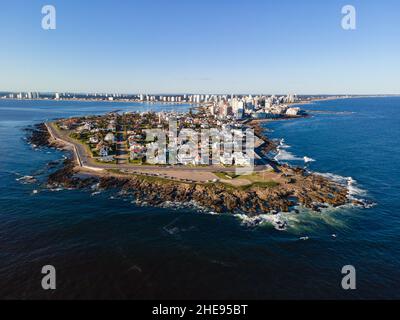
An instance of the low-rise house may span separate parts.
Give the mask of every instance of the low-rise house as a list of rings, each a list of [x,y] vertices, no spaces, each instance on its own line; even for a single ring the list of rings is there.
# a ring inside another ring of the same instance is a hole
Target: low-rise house
[[[60,124],[62,125],[59,125],[59,128],[63,130],[69,130],[70,129],[68,125],[64,124]]]
[[[99,154],[101,158],[108,157],[109,155],[109,147],[105,145],[102,145],[99,150]]]
[[[109,143],[115,143],[116,141],[116,139],[113,133],[109,133],[105,136],[104,141],[105,141]]]
[[[116,130],[116,125],[113,123],[109,123],[107,126],[107,130],[110,131],[115,132]]]
[[[130,159],[132,160],[143,159],[145,155],[145,152],[146,148],[142,145],[135,143],[137,144],[132,144],[130,147]]]
[[[137,144],[137,142],[142,140],[144,139],[142,135],[137,134],[135,135],[130,135],[128,138],[128,142],[130,146]]]
[[[95,148],[99,153],[100,155],[100,151],[103,150],[107,150],[108,154],[112,151],[112,150],[111,146],[107,143],[103,141],[100,141],[96,146],[96,148]]]
[[[87,122],[86,122],[75,130],[78,132],[89,131],[93,128],[92,127],[91,124]]]
[[[80,126],[80,122],[79,120],[75,118],[70,118],[72,119],[68,119],[62,122],[62,125],[59,126],[65,130],[72,130]]]
[[[96,149],[99,151],[99,161],[104,162],[110,162],[114,161],[114,156],[110,155],[111,149],[110,147],[105,144],[101,142],[97,145]]]
[[[136,143],[136,139],[135,139],[134,135],[130,135],[127,140],[128,140],[129,147],[130,146],[131,146]]]

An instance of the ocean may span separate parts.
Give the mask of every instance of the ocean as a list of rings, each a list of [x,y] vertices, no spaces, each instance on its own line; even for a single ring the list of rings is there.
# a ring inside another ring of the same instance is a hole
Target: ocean
[[[400,97],[384,97],[319,101],[302,107],[313,115],[305,119],[279,121],[263,124],[270,131],[268,135],[280,142],[279,161],[306,167],[311,171],[329,175],[348,184],[353,195],[371,203],[369,208],[346,207],[317,213],[303,211],[298,215],[283,215],[289,226],[286,231],[278,231],[268,222],[256,227],[245,226],[239,218],[227,214],[213,215],[195,208],[181,206],[158,208],[138,205],[130,198],[111,191],[98,193],[91,190],[48,190],[45,185],[46,177],[54,169],[49,163],[62,160],[66,154],[58,150],[46,148],[34,149],[27,142],[25,128],[50,119],[114,111],[155,110],[186,110],[188,105],[43,101],[20,101],[0,100],[0,298],[6,299],[380,299],[400,298],[400,166],[398,161],[400,157]],[[53,265],[57,271],[57,290],[45,292],[41,286],[43,265]],[[342,268],[347,264],[356,268],[357,289],[348,291],[342,288]],[[19,178],[27,175],[34,176],[38,182],[28,184]]]

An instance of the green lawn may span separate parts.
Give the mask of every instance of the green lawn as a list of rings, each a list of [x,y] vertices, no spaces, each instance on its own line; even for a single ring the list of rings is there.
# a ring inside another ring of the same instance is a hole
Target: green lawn
[[[132,164],[137,165],[141,165],[143,164],[142,160],[138,159],[132,160],[130,158],[129,163]]]
[[[129,173],[123,172],[118,169],[107,169],[109,172],[130,177],[137,177],[143,180],[150,182],[156,182],[164,184],[176,183],[179,184],[188,184],[187,182],[183,182],[178,180],[171,179],[160,177],[152,176],[148,176],[143,174],[137,173]]]
[[[273,188],[279,185],[279,183],[272,180],[263,180],[262,176],[261,176],[257,173],[253,173],[249,175],[236,175],[235,173],[227,172],[214,172],[215,175],[219,178],[224,180],[245,179],[251,182],[251,184],[244,186],[234,186],[230,184],[226,183],[220,183],[222,184],[228,189],[235,189],[248,190],[252,188]]]
[[[219,178],[225,180],[230,180],[240,177],[233,172],[214,172],[215,175]]]
[[[250,189],[251,188],[274,188],[278,186],[279,184],[280,183],[270,180],[272,181],[255,182],[250,185],[246,186],[242,186],[241,189],[246,190]]]

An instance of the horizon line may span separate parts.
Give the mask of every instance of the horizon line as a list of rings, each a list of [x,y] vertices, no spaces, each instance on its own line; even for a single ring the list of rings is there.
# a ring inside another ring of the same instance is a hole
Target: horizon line
[[[53,94],[57,93],[70,94],[87,94],[110,95],[116,95],[114,94],[123,95],[147,95],[151,96],[164,95],[272,95],[284,95],[293,94],[299,96],[399,96],[400,93],[294,93],[290,92],[284,93],[254,93],[256,92],[238,93],[232,92],[228,93],[196,92],[156,92],[158,93],[150,92],[137,92],[135,93],[103,91],[73,91],[75,90],[67,91],[62,90],[58,91],[22,90],[0,90],[0,93],[23,93],[34,92],[46,94]]]

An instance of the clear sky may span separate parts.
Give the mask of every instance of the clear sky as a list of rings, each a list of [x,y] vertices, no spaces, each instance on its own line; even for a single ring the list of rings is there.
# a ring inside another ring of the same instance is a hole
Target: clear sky
[[[129,0],[0,0],[0,91],[51,91],[145,93],[259,93],[335,94],[339,93],[372,94],[400,93],[400,0]],[[41,28],[42,6],[48,4],[55,5],[57,12],[57,30],[46,31]],[[353,31],[342,30],[342,7],[347,4],[355,5],[357,12],[357,29]]]

